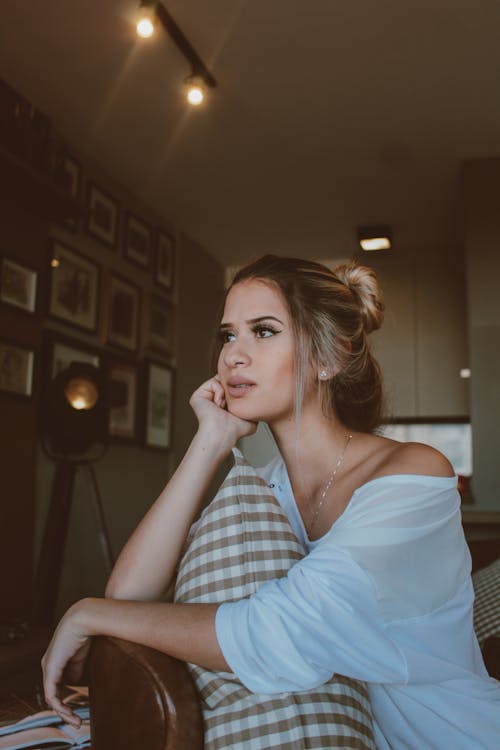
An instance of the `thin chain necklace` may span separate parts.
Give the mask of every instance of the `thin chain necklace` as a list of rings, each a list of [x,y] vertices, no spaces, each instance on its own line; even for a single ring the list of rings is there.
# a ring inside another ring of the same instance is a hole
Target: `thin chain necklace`
[[[347,448],[353,436],[352,434],[348,434],[346,442],[343,449],[325,486],[321,493],[319,501],[309,526],[308,533],[310,535],[314,527],[325,500],[327,494],[344,459]]]

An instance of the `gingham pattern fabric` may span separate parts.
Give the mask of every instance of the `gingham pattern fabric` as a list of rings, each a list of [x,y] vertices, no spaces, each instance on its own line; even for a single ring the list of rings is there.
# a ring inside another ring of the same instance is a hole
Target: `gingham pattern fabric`
[[[265,581],[284,576],[293,564],[304,556],[304,551],[294,535],[284,511],[265,483],[246,462],[239,451],[234,450],[235,464],[213,501],[203,515],[180,563],[175,592],[175,602],[216,603],[244,598],[256,591]],[[375,750],[370,706],[365,684],[335,674],[330,682],[316,689],[302,692],[265,695],[250,692],[232,673],[214,672],[189,664],[201,697],[205,726],[205,748],[211,750],[265,750],[276,747],[282,750],[299,750],[307,748],[353,748],[357,750]]]
[[[475,592],[474,613],[474,627],[480,646],[492,635],[496,635],[500,636],[500,558],[488,566],[476,572],[473,576],[473,583]]]

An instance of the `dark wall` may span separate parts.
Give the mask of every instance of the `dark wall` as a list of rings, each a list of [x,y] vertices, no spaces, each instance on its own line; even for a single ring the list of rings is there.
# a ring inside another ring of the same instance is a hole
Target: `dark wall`
[[[92,348],[105,363],[110,358],[126,360],[137,366],[140,376],[136,436],[127,443],[112,441],[104,457],[95,464],[97,484],[115,558],[128,536],[168,480],[194,432],[195,422],[187,401],[193,389],[210,374],[207,355],[223,286],[223,268],[202,249],[165,218],[154,214],[138,197],[105,174],[90,156],[68,147],[83,171],[79,204],[82,210],[75,232],[63,220],[68,214],[68,199],[50,188],[48,180],[23,167],[18,153],[13,160],[3,141],[3,110],[0,119],[0,254],[38,271],[37,308],[33,315],[6,304],[0,304],[0,340],[35,350],[34,392],[28,399],[0,392],[1,449],[0,454],[1,493],[0,498],[0,618],[29,617],[32,604],[32,581],[52,492],[55,464],[41,449],[38,410],[45,398],[49,371],[49,338],[70,339],[76,346]],[[87,468],[77,468],[57,609],[59,614],[73,601],[87,595],[102,595],[108,572],[104,559],[93,485]],[[60,241],[98,266],[101,280],[99,296],[99,322],[96,331],[84,331],[48,313],[50,249],[54,240]],[[153,229],[160,228],[176,239],[176,284],[170,292],[162,291],[155,282],[153,267],[144,269],[132,264],[123,251],[123,218],[131,210]],[[172,442],[169,450],[146,447],[143,440],[145,414],[143,394],[145,390],[144,363],[151,359],[174,369],[174,393]],[[138,349],[134,352],[121,351],[107,340],[106,325],[110,273],[134,283],[140,290],[141,323]],[[119,205],[121,218],[117,246],[109,248],[86,231],[85,196],[91,180],[110,193]],[[148,334],[148,311],[153,294],[171,305],[174,324],[174,346],[167,350],[155,349]]]
[[[0,568],[0,616],[8,617],[27,613],[31,600],[31,574],[33,562],[34,511],[35,505],[35,464],[37,437],[36,414],[34,404],[39,392],[39,371],[42,318],[40,314],[33,315],[6,304],[0,304],[0,341],[35,350],[34,394],[32,398],[13,395],[0,391]],[[2,194],[0,201],[0,257],[16,258],[23,264],[37,270],[40,281],[43,276],[46,239],[46,221],[37,213],[35,205],[10,200],[8,186],[1,184]],[[43,299],[38,295],[38,311],[43,307]]]

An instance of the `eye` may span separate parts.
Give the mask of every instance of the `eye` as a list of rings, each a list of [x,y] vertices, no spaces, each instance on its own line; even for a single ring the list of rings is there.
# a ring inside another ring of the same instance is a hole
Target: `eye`
[[[268,338],[275,335],[280,332],[272,326],[268,324],[267,325],[259,324],[251,328],[257,338]]]
[[[235,341],[236,336],[233,331],[223,329],[218,331],[217,336],[219,342],[223,345],[227,343]]]

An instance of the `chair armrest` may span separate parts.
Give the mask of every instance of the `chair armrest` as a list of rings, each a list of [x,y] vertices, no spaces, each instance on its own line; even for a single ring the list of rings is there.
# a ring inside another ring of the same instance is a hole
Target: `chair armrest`
[[[192,679],[185,664],[161,652],[116,638],[101,636],[94,638],[89,661],[89,676],[92,743],[93,750],[108,750],[115,747],[125,750],[201,750],[203,746],[203,723],[199,698]]]

